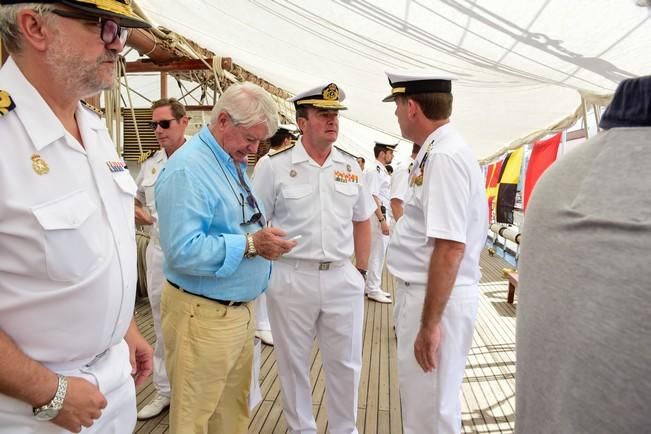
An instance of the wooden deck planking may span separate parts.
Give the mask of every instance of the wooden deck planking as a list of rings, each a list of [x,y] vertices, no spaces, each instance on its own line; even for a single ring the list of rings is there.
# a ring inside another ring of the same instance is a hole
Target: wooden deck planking
[[[513,433],[515,390],[515,313],[517,305],[506,304],[507,284],[501,269],[512,267],[500,258],[488,255],[484,250],[481,259],[482,269],[481,298],[473,342],[469,356],[461,393],[463,433]],[[365,313],[363,337],[363,365],[360,377],[360,388],[358,410],[358,429],[361,434],[401,434],[402,428],[397,370],[396,342],[393,327],[393,306],[367,301],[365,303]],[[284,434],[288,432],[282,409],[282,401],[273,347],[262,346],[260,379],[263,401],[252,411],[249,434]],[[327,405],[325,395],[325,375],[318,350],[315,345],[311,357],[310,377],[313,385],[313,407],[319,433],[327,433]],[[150,309],[145,298],[136,304],[136,320],[144,336],[151,342],[155,340]],[[167,411],[156,418],[138,422],[135,432],[139,434],[168,432]],[[139,409],[154,396],[155,391],[150,379],[138,392]],[[384,289],[394,294],[395,282],[386,269],[383,276]]]

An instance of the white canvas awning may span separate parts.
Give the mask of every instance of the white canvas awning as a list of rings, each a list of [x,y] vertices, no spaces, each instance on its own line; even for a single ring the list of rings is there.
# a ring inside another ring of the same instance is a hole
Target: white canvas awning
[[[220,55],[232,57],[235,62],[278,86],[295,93],[325,82],[335,82],[346,90],[349,109],[341,115],[398,138],[400,134],[394,115],[394,104],[380,102],[390,89],[383,71],[401,69],[435,69],[459,76],[453,87],[455,100],[452,120],[473,147],[478,158],[485,157],[532,131],[544,128],[575,111],[581,102],[578,90],[596,93],[611,93],[622,79],[651,73],[651,27],[649,8],[638,6],[634,0],[421,0],[379,0],[375,1],[333,0],[219,1],[203,0],[138,0],[139,4],[154,24],[162,25],[193,40]]]

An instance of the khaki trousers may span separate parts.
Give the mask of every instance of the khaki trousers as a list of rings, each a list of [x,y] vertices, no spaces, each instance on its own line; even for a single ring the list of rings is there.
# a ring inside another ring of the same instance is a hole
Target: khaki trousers
[[[161,318],[165,348],[165,360],[172,391],[171,396],[169,426],[171,434],[247,434],[249,417],[248,401],[251,381],[253,348],[255,328],[255,317],[253,303],[230,307],[199,297],[185,293],[165,282],[161,304]]]

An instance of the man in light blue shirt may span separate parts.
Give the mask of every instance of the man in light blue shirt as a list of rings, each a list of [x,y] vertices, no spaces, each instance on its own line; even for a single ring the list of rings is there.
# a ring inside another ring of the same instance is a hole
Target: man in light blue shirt
[[[255,327],[253,300],[266,289],[271,267],[270,262],[293,248],[297,242],[283,239],[286,233],[278,228],[267,228],[263,211],[252,192],[249,179],[245,174],[247,155],[256,152],[260,142],[275,132],[278,125],[277,108],[270,96],[261,88],[250,83],[235,84],[226,90],[213,110],[210,124],[191,139],[168,161],[156,184],[156,201],[159,220],[161,246],[165,256],[164,274],[168,280],[162,294],[161,315],[167,369],[172,389],[170,413],[170,429],[172,433],[246,433],[248,428],[248,396],[251,378],[253,342]]]

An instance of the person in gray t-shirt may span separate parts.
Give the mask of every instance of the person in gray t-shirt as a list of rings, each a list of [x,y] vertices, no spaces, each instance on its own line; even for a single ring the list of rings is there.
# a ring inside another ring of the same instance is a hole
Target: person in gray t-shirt
[[[516,432],[525,434],[640,433],[651,431],[651,263],[651,76],[622,81],[600,124],[605,131],[572,152],[551,167],[537,185],[527,211],[519,268],[520,286],[517,320]]]

